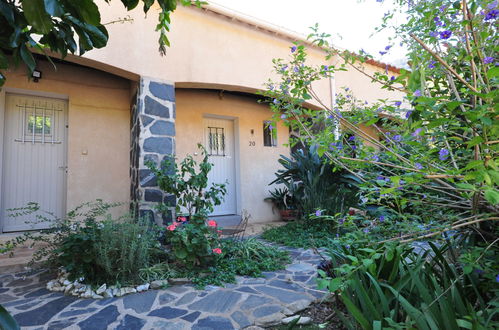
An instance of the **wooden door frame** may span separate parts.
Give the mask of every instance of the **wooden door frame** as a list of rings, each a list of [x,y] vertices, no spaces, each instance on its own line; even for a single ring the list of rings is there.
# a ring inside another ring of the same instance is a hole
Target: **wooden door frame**
[[[3,194],[4,190],[3,173],[4,152],[5,126],[6,98],[6,94],[16,94],[18,95],[51,98],[66,100],[67,104],[65,111],[65,127],[63,135],[65,143],[63,152],[64,161],[67,167],[68,161],[68,128],[69,106],[69,96],[67,95],[55,93],[30,90],[8,87],[4,87],[0,89],[0,211],[2,208]],[[62,202],[63,214],[67,212],[67,169],[66,169],[63,181],[63,198]],[[0,234],[4,233],[4,219],[0,216]]]
[[[227,120],[232,121],[233,125],[234,152],[235,180],[235,195],[236,207],[236,215],[242,215],[241,185],[240,176],[240,149],[239,118],[232,116],[219,115],[211,113],[203,113],[203,139],[205,138],[204,135],[205,126],[204,119],[207,118]]]

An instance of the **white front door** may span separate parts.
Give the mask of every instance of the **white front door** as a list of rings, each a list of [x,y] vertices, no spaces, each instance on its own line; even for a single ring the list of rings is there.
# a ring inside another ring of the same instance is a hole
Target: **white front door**
[[[214,118],[204,118],[205,140],[205,147],[208,153],[210,162],[214,165],[211,170],[208,176],[209,181],[208,188],[214,183],[225,183],[227,190],[224,200],[221,205],[215,206],[214,211],[212,215],[223,215],[236,214],[237,210],[236,195],[236,180],[235,157],[234,128],[234,122],[230,120]]]
[[[2,169],[2,184],[0,214],[3,232],[19,231],[46,228],[50,226],[50,222],[32,215],[25,216],[21,215],[13,216],[11,209],[25,206],[30,202],[35,202],[39,204],[40,210],[37,215],[52,218],[51,214],[56,217],[62,217],[65,206],[66,149],[66,114],[67,104],[66,100],[11,94],[7,94],[6,99],[5,110]]]

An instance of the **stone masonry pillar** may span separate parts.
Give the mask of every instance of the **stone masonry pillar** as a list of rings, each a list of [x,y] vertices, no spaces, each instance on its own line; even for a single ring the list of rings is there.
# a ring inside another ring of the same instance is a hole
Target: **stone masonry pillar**
[[[131,122],[131,146],[130,157],[131,199],[136,210],[141,217],[147,217],[161,226],[172,221],[175,208],[175,197],[164,193],[158,188],[156,178],[144,164],[148,160],[152,161],[158,165],[166,158],[174,159],[175,151],[175,89],[172,83],[145,77],[141,77],[136,97],[136,103],[132,105]],[[156,211],[155,206],[160,202],[164,202],[169,206],[168,211],[162,214]]]

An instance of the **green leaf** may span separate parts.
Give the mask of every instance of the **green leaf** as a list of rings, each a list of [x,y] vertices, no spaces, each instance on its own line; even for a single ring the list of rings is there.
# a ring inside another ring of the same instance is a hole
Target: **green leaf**
[[[138,5],[139,1],[140,0],[121,0],[121,1],[123,4],[127,9],[127,10],[131,10],[135,8]]]
[[[492,205],[496,205],[499,204],[499,193],[497,190],[493,189],[490,189],[485,191],[484,195],[488,202],[489,201]]]
[[[53,26],[52,20],[50,15],[46,12],[43,0],[22,0],[22,6],[24,15],[30,25],[38,32],[42,34],[46,34],[50,32]]]
[[[27,48],[24,44],[20,46],[20,55],[23,61],[27,66],[29,70],[30,74],[36,67],[36,63],[32,54]]]
[[[70,0],[74,9],[83,22],[90,24],[94,26],[100,25],[100,14],[99,10],[97,6],[93,0]]]
[[[491,68],[491,69],[487,71],[487,77],[490,79],[497,77],[499,74],[499,67],[495,67]]]
[[[52,16],[61,17],[65,12],[63,8],[62,8],[59,0],[44,0],[44,4],[46,12],[50,15]]]
[[[8,60],[4,53],[0,50],[0,69],[4,69],[8,68]]]
[[[468,142],[467,141],[468,148],[472,147],[483,142],[485,140],[480,136],[475,136],[473,139]]]
[[[342,283],[342,279],[341,277],[337,277],[329,281],[328,286],[328,288],[330,292],[334,292],[338,289],[339,289]]]
[[[14,25],[14,21],[15,21],[13,6],[12,6],[8,4],[4,1],[0,1],[0,12],[5,18],[8,22],[9,24]]]
[[[0,307],[0,329],[11,330],[15,330],[20,329],[20,328],[15,320],[9,313],[1,304]]]

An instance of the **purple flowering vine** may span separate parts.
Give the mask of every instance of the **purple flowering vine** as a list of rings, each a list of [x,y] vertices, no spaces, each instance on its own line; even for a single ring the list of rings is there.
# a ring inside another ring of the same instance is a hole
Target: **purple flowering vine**
[[[438,37],[438,35],[439,35],[437,31],[432,31],[428,34],[432,37]]]
[[[384,222],[385,220],[385,216],[381,215],[379,218],[380,223],[381,222]]]
[[[405,115],[405,118],[408,119],[409,119],[412,113],[412,111],[407,111]]]
[[[452,35],[452,31],[448,30],[443,31],[439,32],[439,34],[440,38],[446,40],[444,39],[449,39]]]
[[[294,53],[297,49],[297,47],[296,46],[292,46],[291,49],[291,53]]]
[[[419,89],[417,90],[413,93],[413,96],[420,97],[422,94],[420,90]]]
[[[485,57],[483,61],[484,61],[485,64],[489,64],[494,62],[494,57],[487,56],[489,57]]]
[[[439,155],[439,159],[443,161],[444,161],[448,158],[449,154],[449,150],[445,149],[447,148],[442,148],[441,150],[440,148]]]
[[[401,106],[402,102],[401,101],[397,101],[393,104],[396,104],[394,105],[398,107]]]
[[[420,170],[424,169],[423,168],[422,164],[418,163],[415,163],[414,165],[416,169]]]
[[[315,213],[315,216],[320,217],[322,214],[321,210],[317,210]]]
[[[484,20],[486,21],[495,20],[499,15],[499,10],[493,9],[486,13]]]

